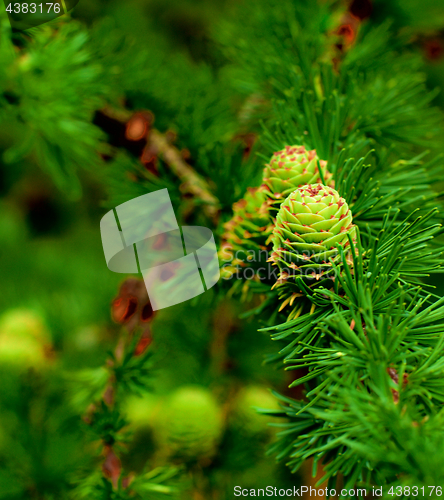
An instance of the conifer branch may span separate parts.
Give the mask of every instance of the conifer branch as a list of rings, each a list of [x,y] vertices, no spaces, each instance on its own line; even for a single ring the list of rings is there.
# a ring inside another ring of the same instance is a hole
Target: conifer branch
[[[213,194],[207,181],[192,168],[184,159],[180,151],[172,144],[168,137],[168,133],[163,134],[154,128],[147,126],[142,136],[137,135],[137,140],[146,140],[146,149],[150,154],[163,160],[174,175],[179,179],[181,192],[185,195],[191,195],[197,204],[201,205],[203,211],[209,219],[216,221],[220,208],[220,204],[217,198]],[[119,120],[123,124],[128,123],[133,114],[126,110],[107,107],[103,112],[111,118]]]
[[[151,371],[151,351],[148,349],[151,343],[150,324],[154,316],[143,282],[136,279],[128,279],[121,285],[118,297],[112,302],[112,318],[122,326],[115,350],[106,363],[106,369],[109,375],[101,400],[92,402],[84,419],[91,427],[94,433],[101,439],[103,460],[101,469],[105,482],[105,491],[108,487],[117,494],[122,494],[130,498],[146,489],[155,488],[169,496],[176,493],[176,489],[167,485],[159,486],[162,482],[167,481],[176,475],[178,469],[157,469],[137,475],[133,473],[123,476],[123,468],[118,449],[123,430],[127,423],[118,406],[118,398],[133,392],[139,393],[147,390],[146,384]],[[82,491],[82,481],[77,490]]]

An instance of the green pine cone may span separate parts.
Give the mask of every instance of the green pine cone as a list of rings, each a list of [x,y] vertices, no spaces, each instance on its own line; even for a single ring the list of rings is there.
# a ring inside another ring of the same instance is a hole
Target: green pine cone
[[[327,162],[319,159],[315,150],[308,150],[303,146],[285,146],[285,148],[274,153],[269,163],[264,169],[263,178],[263,182],[261,189],[272,201],[272,205],[278,205],[291,193],[297,188],[305,185],[323,182],[322,177],[327,184],[333,186],[332,175],[327,169]],[[322,176],[320,175],[319,168],[321,168]]]
[[[148,393],[140,397],[136,395],[131,395],[126,399],[124,407],[127,418],[135,430],[142,430],[150,427],[156,411],[158,403],[158,396]]]
[[[337,243],[345,248],[349,247],[348,234],[355,240],[356,234],[356,227],[353,223],[352,214],[345,200],[332,188],[319,184],[312,184],[296,189],[282,204],[276,219],[276,225],[273,231],[273,253],[270,260],[277,264],[281,271],[278,286],[286,283],[294,277],[296,282],[301,279],[309,286],[327,286],[329,281],[334,280],[330,259],[334,259],[338,256]]]
[[[273,227],[269,214],[265,196],[258,188],[249,188],[244,197],[233,205],[233,218],[224,225],[223,242],[219,256],[223,264],[223,277],[228,278],[235,273],[238,267],[244,268],[249,267],[257,268],[266,265],[267,260],[266,256],[269,249],[269,239],[272,233]]]
[[[154,428],[155,437],[160,449],[168,455],[188,460],[193,459],[210,458],[215,454],[223,431],[223,419],[221,411],[211,392],[204,388],[195,386],[188,386],[180,388],[166,399],[160,407],[155,417]]]
[[[33,311],[25,309],[11,309],[3,314],[0,318],[0,365],[6,365],[12,369],[20,371],[25,370],[31,367],[35,369],[44,369],[49,366],[51,345],[50,334],[42,318]]]
[[[22,338],[32,338],[43,344],[44,343],[50,343],[51,339],[51,336],[43,319],[41,316],[32,310],[16,308],[18,309],[11,309],[2,314],[0,318],[0,331],[6,334]]]
[[[252,385],[241,389],[234,399],[231,411],[230,420],[232,427],[245,436],[257,437],[261,436],[266,437],[272,434],[272,429],[268,424],[275,419],[259,413],[256,408],[272,410],[278,411],[280,408],[277,400],[266,387]]]

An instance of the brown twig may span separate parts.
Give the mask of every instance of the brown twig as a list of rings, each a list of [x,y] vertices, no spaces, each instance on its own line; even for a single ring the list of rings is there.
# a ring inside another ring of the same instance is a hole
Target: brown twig
[[[131,121],[133,113],[124,109],[118,109],[107,107],[101,111],[106,117],[124,124],[130,124],[130,130],[126,130],[126,139],[130,141],[146,141],[143,156],[158,158],[162,159],[172,172],[181,182],[180,188],[183,194],[190,195],[201,203],[204,214],[213,221],[216,221],[219,213],[220,205],[219,201],[216,196],[212,193],[207,181],[200,175],[185,161],[183,153],[171,143],[171,134],[168,132],[164,134],[151,127],[154,118],[152,114],[139,112],[135,115],[140,119]],[[146,123],[143,123],[146,115]]]
[[[195,172],[193,168],[184,161],[179,150],[168,142],[167,137],[153,128],[148,135],[148,144],[169,167],[172,172],[181,180],[181,191],[185,194],[190,194],[194,197],[203,202],[203,210],[209,218],[214,219],[217,217],[219,210],[219,201],[211,192],[207,183],[200,175]]]
[[[148,296],[142,280],[129,278],[121,284],[118,296],[111,304],[111,315],[115,322],[123,326],[114,353],[115,359],[119,362],[124,358],[125,352],[128,347],[128,341],[136,331],[141,331],[139,341],[133,353],[136,357],[144,354],[151,343],[151,334],[149,325],[154,316]],[[113,444],[103,441],[103,457],[102,470],[104,477],[111,481],[113,487],[117,488],[123,472],[121,460],[116,453]],[[116,378],[111,374],[102,397],[103,402],[111,409],[115,404],[116,388]],[[94,414],[97,410],[97,405],[93,404],[84,420],[91,424],[94,418]],[[127,488],[131,481],[131,476],[122,478],[122,488]],[[111,372],[115,361],[109,358],[106,363]]]

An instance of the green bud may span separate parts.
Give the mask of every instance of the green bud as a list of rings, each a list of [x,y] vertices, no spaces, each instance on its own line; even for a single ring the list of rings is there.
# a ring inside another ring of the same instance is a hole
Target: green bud
[[[180,457],[184,459],[196,459],[212,457],[216,452],[223,430],[223,419],[221,411],[211,392],[204,388],[193,386],[187,386],[180,388],[166,399],[160,407],[155,417],[154,428],[155,437],[159,447],[170,455]]]
[[[274,419],[265,415],[258,413],[257,408],[263,409],[274,410],[278,411],[280,408],[277,400],[270,392],[267,388],[253,385],[242,388],[236,396],[233,402],[230,421],[233,427],[242,434],[246,436],[270,436],[272,429],[268,424]]]
[[[124,408],[128,421],[132,424],[133,428],[137,430],[149,428],[152,424],[152,420],[155,414],[158,403],[158,396],[148,393],[142,396],[130,395],[125,402]]]
[[[273,253],[270,260],[276,263],[281,270],[281,282],[286,282],[292,276],[302,278],[307,285],[325,285],[325,279],[335,279],[330,273],[332,265],[330,261],[338,256],[337,243],[345,248],[349,247],[348,234],[354,240],[356,236],[356,227],[353,223],[352,213],[344,199],[332,188],[318,183],[301,187],[292,192],[282,204],[276,219],[276,225],[273,231]]]
[[[48,363],[48,357],[51,347],[50,335],[41,317],[32,311],[25,309],[14,309],[8,311],[1,316],[0,321],[0,364],[16,370],[25,370],[31,367],[37,369],[43,369]]]
[[[273,227],[269,213],[265,195],[257,188],[249,188],[244,197],[233,205],[233,216],[231,220],[224,225],[223,243],[219,254],[222,264],[227,263],[223,268],[223,273],[229,273],[226,277],[235,272],[237,267],[251,267],[264,266],[266,261],[267,241],[272,233]],[[265,256],[261,261],[261,255]]]
[[[275,152],[266,166],[263,175],[263,182],[261,189],[268,197],[275,201],[275,204],[279,204],[291,193],[298,187],[308,184],[320,183],[324,181],[328,184],[332,184],[331,180],[332,175],[327,169],[327,162],[319,159],[315,150],[308,150],[303,146],[287,146],[282,150]]]

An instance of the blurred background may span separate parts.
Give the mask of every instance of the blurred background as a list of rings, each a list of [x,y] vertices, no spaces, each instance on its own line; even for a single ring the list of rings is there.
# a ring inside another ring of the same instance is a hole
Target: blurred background
[[[131,309],[128,294],[139,299],[138,308],[146,303],[127,276],[112,273],[105,266],[98,221],[113,206],[153,188],[163,173],[181,220],[199,223],[200,214],[187,209],[176,178],[143,153],[127,133],[131,116],[143,109],[145,125],[153,123],[192,166],[199,160],[201,171],[217,161],[221,143],[236,151],[234,163],[222,164],[214,179],[223,205],[221,219],[229,217],[232,203],[261,175],[262,162],[251,150],[260,126],[242,118],[248,112],[235,73],[229,66],[229,53],[221,48],[219,33],[223,19],[250,15],[239,0],[80,0],[71,17],[55,25],[38,28],[28,36],[42,46],[67,34],[66,24],[79,30],[77,50],[47,60],[33,48],[18,65],[35,65],[35,79],[52,70],[49,80],[58,83],[76,76],[62,65],[84,51],[82,33],[91,32],[90,71],[101,65],[99,82],[90,95],[86,73],[84,89],[79,83],[75,96],[45,93],[47,114],[32,116],[33,100],[43,96],[22,87],[21,110],[12,120],[1,120],[0,141],[0,499],[94,498],[97,479],[84,481],[91,469],[101,474],[103,459],[113,462],[111,454],[103,454],[95,435],[88,432],[88,413],[92,404],[102,398],[108,379],[104,369],[122,334],[140,326],[145,333],[145,348],[155,352],[147,389],[140,395],[122,393],[119,399],[119,414],[127,420],[119,427],[108,413],[102,426],[124,430],[117,450],[121,464],[104,466],[109,478],[117,466],[134,475],[166,465],[178,466],[177,482],[180,499],[232,499],[234,485],[252,488],[308,484],[309,478],[291,472],[265,453],[274,433],[268,417],[258,415],[252,407],[277,408],[270,388],[294,397],[298,395],[286,388],[294,376],[262,361],[274,349],[266,332],[257,332],[264,325],[254,317],[241,317],[246,308],[220,287],[196,299],[143,318],[143,309]],[[376,25],[390,21],[393,32],[402,32],[424,63],[427,84],[431,89],[444,86],[444,10],[441,0],[359,0],[339,5],[355,19]],[[51,165],[55,152],[28,154],[28,134],[39,133],[39,122],[61,136],[67,127],[66,151],[76,150],[78,164],[89,163],[74,176],[60,174],[63,155],[54,169]],[[85,112],[96,131],[78,129],[63,118],[72,111],[62,105],[89,101]],[[138,161],[148,174],[138,191],[128,189],[122,179]],[[0,68],[2,100],[13,107],[18,91],[7,84],[15,78]],[[96,159],[88,158],[88,137],[97,133],[103,147]],[[25,34],[7,33],[17,54],[29,40]],[[125,118],[115,118],[106,108],[110,102],[129,111]],[[444,107],[443,93],[437,93],[433,104]],[[235,178],[232,174],[241,164],[245,174]],[[0,47],[2,61],[8,58],[7,50]],[[152,490],[145,498],[155,498],[159,491]],[[3,29],[7,31],[7,19],[2,11]]]

